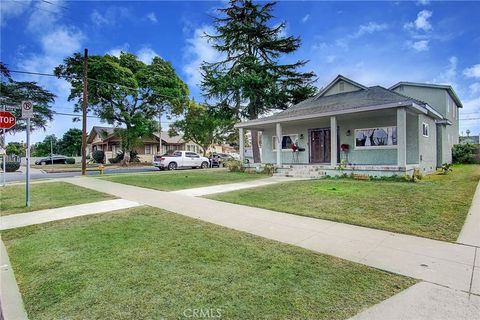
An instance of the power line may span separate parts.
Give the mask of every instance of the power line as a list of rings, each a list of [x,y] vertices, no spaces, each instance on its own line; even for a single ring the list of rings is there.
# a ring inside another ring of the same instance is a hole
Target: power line
[[[57,4],[59,3],[54,3],[46,0],[42,0],[40,1],[48,4],[51,5],[64,9],[68,9],[68,7]]]
[[[472,118],[466,119],[458,119],[463,121],[468,120],[480,120],[480,117],[476,118]]]
[[[11,73],[25,74],[42,76],[46,76],[58,78],[62,78],[66,79],[69,77],[63,76],[59,76],[52,74],[37,72],[30,71],[16,70],[10,70]],[[130,87],[123,85],[119,84],[91,78],[87,78],[87,80],[103,84],[106,84],[120,87],[132,90],[138,91],[141,89],[137,88]],[[176,99],[179,97],[174,97],[162,94],[157,94],[155,95],[160,96],[166,98]]]

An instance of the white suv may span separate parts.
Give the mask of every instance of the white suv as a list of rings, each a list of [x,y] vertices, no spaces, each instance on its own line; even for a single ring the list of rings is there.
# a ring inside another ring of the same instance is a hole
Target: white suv
[[[200,168],[205,169],[210,167],[210,163],[208,158],[201,156],[194,152],[188,151],[176,151],[171,154],[172,155],[154,156],[152,164],[162,170],[166,169],[170,170],[174,170],[178,168]]]

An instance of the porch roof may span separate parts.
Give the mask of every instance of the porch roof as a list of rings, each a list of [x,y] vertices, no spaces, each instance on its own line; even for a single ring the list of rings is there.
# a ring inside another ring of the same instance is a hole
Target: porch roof
[[[366,111],[400,107],[410,107],[421,113],[428,114],[434,118],[439,119],[444,119],[441,115],[424,102],[408,97],[387,89],[380,86],[373,86],[360,91],[349,92],[326,96],[316,96],[303,101],[295,105],[288,109],[268,117],[244,122],[236,124],[235,127],[240,128],[257,127],[266,124],[281,122],[285,122],[324,117],[328,116]]]

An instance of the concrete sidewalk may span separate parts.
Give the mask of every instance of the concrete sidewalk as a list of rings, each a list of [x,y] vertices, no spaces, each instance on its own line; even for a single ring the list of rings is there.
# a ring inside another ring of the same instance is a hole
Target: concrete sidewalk
[[[268,178],[248,181],[244,182],[211,186],[187,189],[182,190],[174,191],[172,193],[189,196],[202,196],[219,193],[234,191],[238,190],[251,188],[285,182],[289,182],[299,180],[306,180],[299,178],[275,177],[270,177]]]
[[[457,243],[465,244],[480,247],[480,182],[477,186],[472,202],[472,204],[468,213],[465,223],[457,240]]]
[[[127,199],[219,225],[305,248],[310,250],[335,256],[391,272],[404,275],[464,291],[480,294],[480,275],[477,271],[480,267],[480,254],[475,247],[433,240],[317,219],[276,212],[268,210],[221,202],[203,198],[189,197],[179,194],[164,192],[116,183],[98,179],[80,177],[60,180]],[[477,268],[474,276],[474,263]]]
[[[480,296],[470,295],[467,293],[425,282],[421,282],[378,304],[362,312],[351,318],[351,320],[404,320],[408,319],[423,320],[449,320],[453,319],[460,320],[471,320],[480,318]]]
[[[38,224],[75,217],[107,212],[139,206],[139,203],[123,199],[117,199],[113,200],[109,200],[71,206],[59,208],[42,210],[24,213],[14,214],[0,217],[0,230],[4,230]]]

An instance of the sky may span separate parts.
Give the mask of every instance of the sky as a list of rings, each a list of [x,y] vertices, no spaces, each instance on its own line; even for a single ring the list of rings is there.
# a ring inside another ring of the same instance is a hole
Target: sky
[[[295,53],[282,58],[282,62],[308,60],[304,71],[314,71],[317,76],[316,86],[320,88],[327,85],[336,75],[341,74],[365,85],[379,85],[388,87],[400,81],[451,84],[465,106],[460,112],[460,131],[465,133],[468,128],[472,135],[480,134],[480,28],[475,23],[480,12],[480,2],[445,2],[424,0],[420,1],[329,2],[325,1],[279,1],[275,7],[272,26],[283,21],[287,24],[283,34],[301,37],[302,45]],[[226,1],[114,1],[0,0],[0,58],[10,69],[49,73],[67,57],[88,47],[90,55],[117,54],[121,51],[132,52],[147,64],[157,55],[171,62],[179,76],[188,84],[191,96],[197,101],[204,101],[198,85],[201,79],[199,67],[202,61],[215,61],[219,56],[202,35],[206,32],[213,33],[212,16],[219,14],[215,10],[226,5]],[[36,81],[58,96],[53,107],[56,112],[73,113],[73,102],[67,102],[70,86],[64,80],[48,77],[13,74],[15,80]],[[48,133],[60,137],[71,127],[81,128],[81,124],[72,122],[72,117],[57,115],[45,131],[37,131],[32,134],[32,142],[41,141]],[[25,133],[7,136],[7,141],[25,141]],[[88,118],[88,128],[101,124],[98,119]],[[164,118],[163,125],[168,126],[168,120]]]

